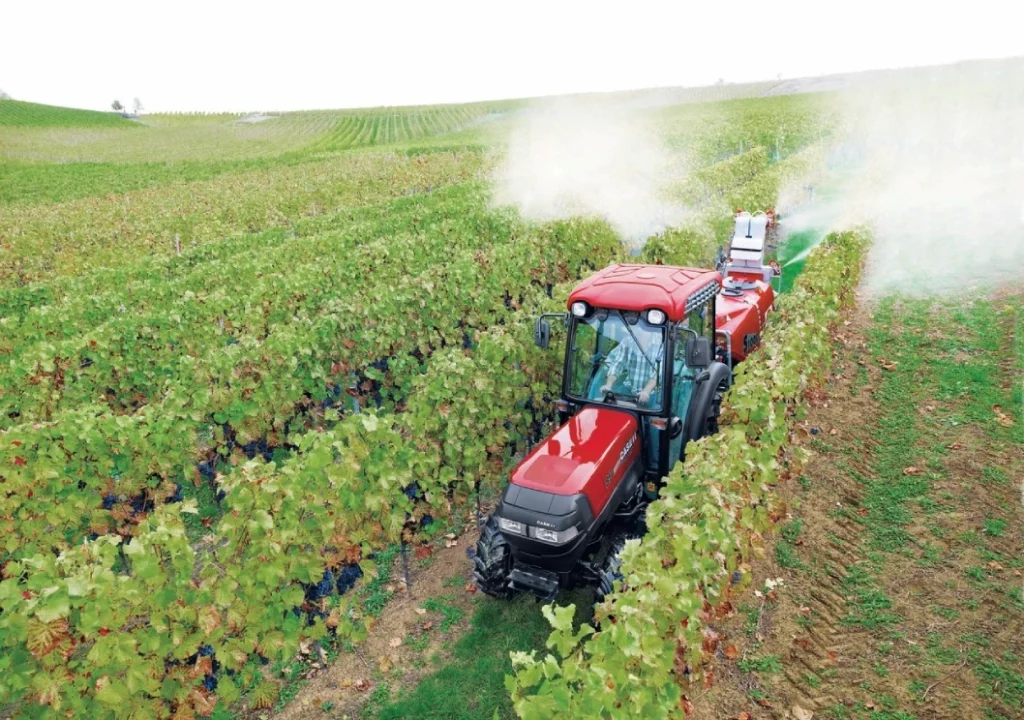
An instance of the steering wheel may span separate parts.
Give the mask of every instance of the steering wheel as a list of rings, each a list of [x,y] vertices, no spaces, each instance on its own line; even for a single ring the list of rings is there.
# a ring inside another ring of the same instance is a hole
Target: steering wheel
[[[603,398],[604,402],[608,402],[610,396],[613,401],[619,399],[623,399],[638,405],[640,404],[640,399],[639,394],[632,394],[616,393],[611,390],[609,390],[604,393]]]

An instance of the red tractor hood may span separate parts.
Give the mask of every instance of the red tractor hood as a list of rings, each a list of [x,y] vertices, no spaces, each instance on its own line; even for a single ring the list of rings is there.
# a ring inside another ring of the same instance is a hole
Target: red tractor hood
[[[641,445],[636,418],[629,413],[608,408],[588,406],[582,409],[552,435],[535,448],[514,470],[509,481],[513,484],[543,492],[560,495],[586,494],[595,516],[602,510],[609,497],[639,453]]]

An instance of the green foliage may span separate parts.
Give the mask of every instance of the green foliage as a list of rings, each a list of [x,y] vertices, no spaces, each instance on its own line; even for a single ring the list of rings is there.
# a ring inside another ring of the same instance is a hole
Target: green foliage
[[[433,612],[440,613],[442,617],[440,628],[442,632],[448,632],[464,618],[464,611],[453,603],[455,598],[451,595],[443,595],[433,598],[429,598],[423,603],[421,607],[429,612]]]
[[[998,518],[986,518],[984,521],[984,534],[994,537],[1001,537],[1005,530],[1007,524],[1005,520]]]
[[[737,664],[740,669],[745,672],[758,672],[770,674],[778,673],[782,671],[782,664],[777,655],[769,655],[758,658],[747,658],[740,660]]]
[[[1005,665],[990,658],[985,658],[973,665],[973,670],[979,681],[978,693],[981,697],[997,699],[1003,703],[1008,710],[1024,708],[1024,676],[1018,658],[1008,657]]]
[[[451,256],[446,264],[400,283],[383,284],[365,297],[329,300],[320,324],[311,318],[288,329],[295,344],[241,343],[213,353],[206,388],[196,383],[126,416],[94,405],[58,412],[48,421],[11,427],[0,446],[5,478],[16,491],[4,495],[2,516],[11,526],[7,538],[5,578],[0,585],[0,643],[11,650],[0,662],[0,691],[14,702],[67,708],[89,717],[105,717],[127,697],[156,716],[184,703],[198,713],[258,681],[248,658],[286,659],[333,628],[340,641],[357,643],[366,635],[366,619],[383,606],[371,581],[368,592],[310,605],[300,583],[317,583],[324,569],[358,561],[371,579],[377,570],[369,554],[408,539],[422,518],[442,520],[475,492],[478,482],[496,488],[512,454],[547,415],[556,386],[557,358],[532,346],[531,326],[514,311],[523,302],[541,310],[563,306],[566,289],[591,262],[606,263],[619,249],[618,240],[602,222],[574,221],[527,229],[513,224],[518,240]],[[342,416],[334,409],[322,415],[328,426],[289,435],[295,451],[272,463],[230,456],[229,471],[218,476],[220,515],[196,549],[190,545],[181,514],[199,510],[193,499],[178,506],[161,504],[170,482],[183,476],[198,443],[222,445],[221,424],[229,424],[238,443],[287,428],[306,393],[317,392],[336,364],[366,367],[381,355],[394,359],[385,387],[406,404],[399,415],[383,409]],[[204,674],[165,669],[167,661],[187,659],[207,644],[234,678],[221,675],[216,693],[199,688]],[[154,511],[130,519],[126,510],[98,508],[101,493],[125,494],[153,483]],[[495,214],[462,221],[511,234],[507,218]],[[39,689],[44,668],[74,679]],[[250,697],[254,706],[278,701],[260,684]],[[401,364],[402,350],[422,352],[423,360]],[[97,687],[84,673],[98,670],[110,681]],[[88,654],[69,652],[81,639],[95,644]],[[442,608],[443,624],[458,622],[457,614]],[[414,498],[404,491],[415,481],[419,489]],[[306,612],[323,613],[307,625]]]
[[[588,262],[613,256],[619,241],[603,224],[574,221],[528,231],[505,214],[452,214],[480,198],[471,192],[453,192],[451,203],[442,203],[436,214],[409,201],[405,219],[422,220],[430,228],[402,243],[364,245],[329,274],[318,261],[294,276],[294,292],[285,292],[280,274],[253,284],[253,294],[240,301],[185,291],[175,311],[155,306],[148,316],[106,323],[108,336],[99,331],[55,345],[45,341],[34,346],[47,353],[44,360],[28,351],[10,366],[11,390],[0,402],[6,412],[21,415],[0,446],[0,458],[23,491],[0,498],[0,521],[13,529],[6,537],[7,552],[34,551],[37,538],[58,549],[88,533],[127,532],[120,508],[98,509],[102,494],[125,498],[144,492],[158,502],[174,492],[174,483],[191,482],[197,445],[221,453],[263,437],[278,438],[298,429],[311,400],[322,401],[330,387],[347,387],[350,373],[390,357],[382,391],[392,403],[410,397],[401,418],[420,453],[420,463],[445,463],[445,472],[420,482],[432,503],[453,489],[467,496],[479,481],[498,481],[506,452],[543,414],[530,398],[543,402],[557,360],[533,347],[526,325],[507,324],[518,304],[548,302],[546,288],[575,279]],[[332,297],[328,284],[348,275],[355,292],[347,298]],[[474,353],[465,354],[464,339],[494,324],[499,329],[479,335]],[[482,230],[496,239],[488,252],[475,248]],[[128,416],[122,413],[150,394],[159,398]],[[84,401],[107,388],[107,409]],[[411,277],[405,271],[419,259],[435,262]],[[367,262],[376,262],[377,270],[358,291]],[[192,346],[194,355],[179,358],[183,346]],[[430,356],[432,371],[423,375],[425,357]],[[21,326],[38,325],[33,312]],[[245,461],[238,448],[230,462]],[[159,318],[167,320],[163,333],[156,328]],[[126,360],[134,365],[132,374],[123,372]],[[214,320],[227,318],[224,331]],[[153,335],[142,343],[144,329]]]
[[[0,238],[14,246],[0,257],[0,287],[40,284],[90,274],[104,269],[125,270],[125,252],[157,260],[178,260],[177,248],[190,249],[242,233],[291,226],[304,219],[330,215],[357,206],[471,179],[479,168],[482,158],[474,153],[461,157],[450,153],[411,158],[399,156],[344,155],[295,165],[259,166],[239,172],[222,174],[211,179],[142,189],[127,194],[80,198],[55,205],[17,205],[6,208],[0,219]]]

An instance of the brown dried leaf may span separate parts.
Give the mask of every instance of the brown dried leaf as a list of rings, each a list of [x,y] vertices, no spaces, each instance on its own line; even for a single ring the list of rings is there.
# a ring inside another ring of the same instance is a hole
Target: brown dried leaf
[[[216,703],[216,696],[199,689],[194,689],[190,695],[190,699],[195,712],[203,716],[208,716],[212,714]]]
[[[730,660],[734,660],[738,657],[739,653],[737,648],[735,644],[729,644],[723,648],[723,653],[726,658]]]
[[[719,637],[718,633],[711,629],[706,629],[703,634],[703,651],[709,655],[714,653],[719,641]]]
[[[414,554],[417,559],[422,560],[429,557],[433,554],[433,547],[428,545],[417,545],[414,550]]]
[[[401,637],[394,637],[389,641],[389,645],[392,649],[400,647],[402,645],[403,641]]]
[[[198,619],[200,627],[204,630],[207,635],[211,635],[222,623],[222,618],[219,609],[209,606],[200,611]]]
[[[1002,410],[1000,405],[993,406],[993,411],[998,422],[1005,427],[1011,427],[1013,424],[1013,420],[1006,414]]]

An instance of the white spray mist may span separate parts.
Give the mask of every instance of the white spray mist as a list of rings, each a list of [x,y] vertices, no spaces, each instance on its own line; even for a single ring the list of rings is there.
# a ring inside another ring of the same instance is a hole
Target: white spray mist
[[[836,226],[865,221],[873,227],[875,236],[864,285],[872,293],[901,292],[908,294],[983,293],[1002,283],[1018,281],[1024,260],[1024,65],[1019,60],[912,71],[868,87],[858,87],[839,96],[847,133],[843,151],[851,155],[854,166],[831,199],[824,202],[818,212],[835,214]]]
[[[494,175],[494,203],[516,205],[525,218],[542,222],[579,215],[599,216],[607,220],[632,248],[640,247],[646,238],[682,221],[686,214],[685,209],[666,200],[662,194],[669,182],[685,174],[679,160],[666,151],[652,123],[650,113],[606,98],[572,97],[538,101],[521,114],[509,134],[506,159]]]

